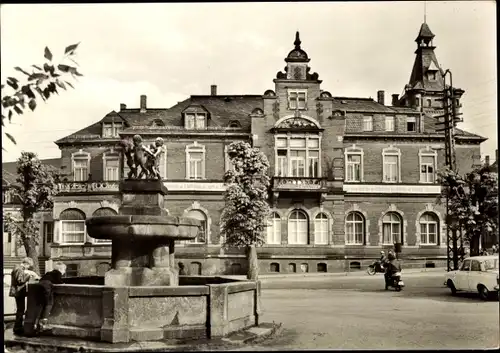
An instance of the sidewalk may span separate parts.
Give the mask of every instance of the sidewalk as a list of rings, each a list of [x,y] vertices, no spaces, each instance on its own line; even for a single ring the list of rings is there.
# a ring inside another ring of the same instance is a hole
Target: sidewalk
[[[324,277],[372,277],[367,274],[366,270],[360,270],[356,271],[345,272],[323,273],[287,273],[267,274],[259,275],[259,280],[268,280],[288,278],[301,278]],[[427,273],[436,275],[440,273],[444,274],[446,272],[446,268],[417,268],[403,269],[402,272],[403,275],[408,275],[423,274]],[[226,275],[223,277],[241,280],[246,279],[245,275],[232,276]]]

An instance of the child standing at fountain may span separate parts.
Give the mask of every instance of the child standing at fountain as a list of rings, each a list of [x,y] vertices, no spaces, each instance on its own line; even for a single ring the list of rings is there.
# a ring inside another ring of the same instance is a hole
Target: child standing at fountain
[[[16,306],[16,316],[13,332],[19,335],[23,334],[23,323],[26,306],[27,286],[31,279],[39,279],[39,276],[34,272],[32,270],[34,264],[32,258],[24,258],[21,263],[14,268],[11,273],[11,285],[9,295],[10,296],[15,298]]]
[[[54,270],[51,271],[42,276],[39,282],[40,288],[38,301],[43,307],[42,315],[39,321],[39,329],[44,330],[47,325],[48,317],[50,314],[53,304],[53,284],[63,284],[63,277],[66,271],[66,265],[61,262],[57,262],[54,267]]]

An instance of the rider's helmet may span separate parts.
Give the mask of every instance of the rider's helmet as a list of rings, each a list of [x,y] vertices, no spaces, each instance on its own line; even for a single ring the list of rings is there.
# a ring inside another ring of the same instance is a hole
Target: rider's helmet
[[[384,251],[380,251],[380,252],[381,255],[385,255],[385,252]]]

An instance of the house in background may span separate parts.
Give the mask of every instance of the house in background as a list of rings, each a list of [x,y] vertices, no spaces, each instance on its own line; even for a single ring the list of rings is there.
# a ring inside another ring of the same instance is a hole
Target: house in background
[[[7,162],[2,164],[2,207],[3,215],[10,213],[14,217],[21,217],[20,212],[20,202],[15,193],[15,189],[17,174],[17,162]],[[53,226],[52,211],[48,210],[43,212],[39,212],[35,217],[39,225],[39,243],[38,247],[39,261],[40,268],[43,273],[45,266],[45,261],[50,258],[50,248],[53,238]],[[24,247],[16,238],[15,234],[11,234],[6,228],[4,222],[2,222],[3,232],[3,256],[4,270],[12,269],[26,254]],[[42,164],[58,169],[60,165],[60,157],[53,159],[41,159]]]
[[[224,249],[220,235],[220,219],[223,208],[223,175],[230,165],[226,147],[234,141],[246,141],[265,153],[270,162],[271,185],[268,197],[272,210],[268,223],[266,244],[257,250],[262,272],[333,272],[365,267],[384,249],[393,248],[395,243],[402,244],[402,257],[408,266],[422,266],[428,262],[440,267],[446,264],[446,239],[443,207],[434,204],[441,188],[436,181],[436,171],[444,165],[444,135],[436,130],[436,115],[442,115],[443,72],[436,58],[433,43],[434,36],[425,22],[418,33],[416,56],[409,83],[405,85],[403,95],[393,94],[391,104],[386,104],[384,91],[377,91],[377,100],[360,97],[341,97],[324,89],[318,73],[311,73],[310,59],[297,32],[294,44],[285,59],[286,68],[273,79],[274,85],[261,94],[220,95],[213,84],[208,95],[193,95],[172,107],[159,109],[147,107],[147,96],[141,96],[139,108],[129,108],[122,104],[99,121],[55,142],[61,150],[61,165],[71,172],[71,180],[60,184],[53,211],[54,231],[49,258],[66,262],[71,273],[83,275],[102,275],[110,266],[110,241],[89,238],[84,220],[92,216],[117,214],[120,204],[119,181],[128,172],[120,153],[119,140],[140,134],[148,145],[161,136],[165,142],[165,152],[159,168],[169,193],[166,197],[166,207],[170,215],[194,217],[204,224],[196,240],[177,243],[176,260],[184,263],[191,274],[238,274],[246,272],[245,254],[237,249]],[[486,138],[457,129],[456,148],[458,166],[463,173],[479,164],[480,145]],[[455,89],[458,108],[463,90]]]

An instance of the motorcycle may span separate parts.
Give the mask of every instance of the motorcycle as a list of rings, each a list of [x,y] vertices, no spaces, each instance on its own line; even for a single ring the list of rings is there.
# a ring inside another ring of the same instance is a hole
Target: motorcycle
[[[394,288],[397,291],[401,291],[402,289],[405,285],[401,278],[401,272],[396,272],[392,274],[387,283],[386,281],[386,285],[385,289],[387,290],[389,286],[390,287]]]
[[[374,275],[377,273],[385,273],[385,269],[382,267],[381,262],[382,261],[375,261],[374,263],[367,268],[367,273],[372,276],[373,275]]]

